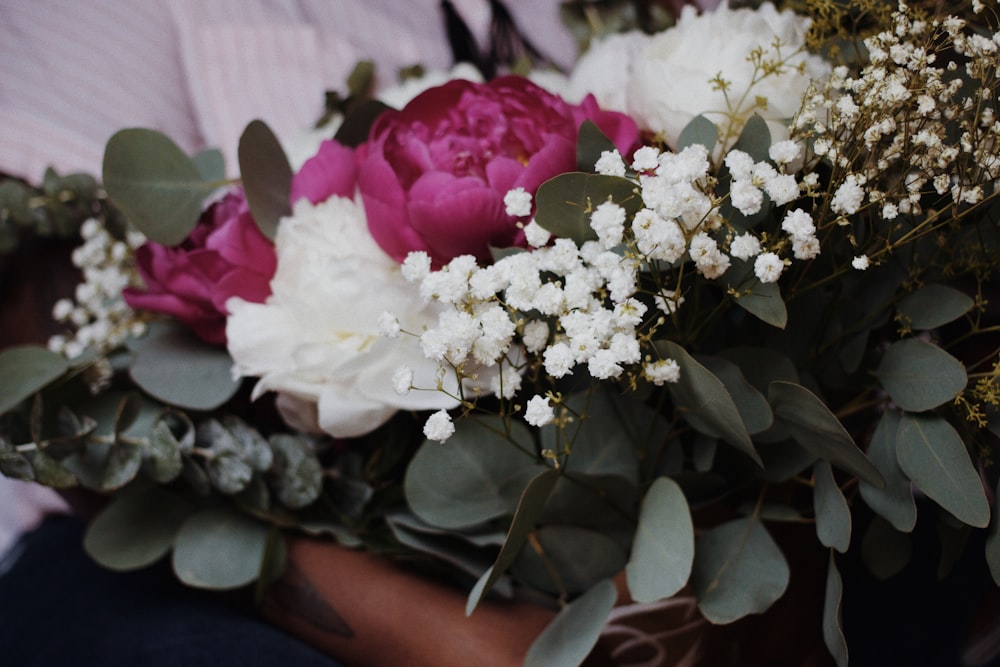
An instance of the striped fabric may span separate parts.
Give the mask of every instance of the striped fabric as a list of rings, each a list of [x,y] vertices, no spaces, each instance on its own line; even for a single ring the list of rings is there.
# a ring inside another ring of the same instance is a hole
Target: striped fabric
[[[355,62],[366,57],[376,60],[381,84],[393,83],[396,70],[419,62],[430,68],[447,68],[451,60],[438,0],[87,0],[0,0],[0,170],[36,182],[49,164],[60,172],[81,171],[99,174],[103,147],[110,135],[122,127],[139,126],[161,130],[190,152],[212,145],[223,150],[231,174],[235,172],[235,150],[241,130],[250,119],[262,118],[282,137],[309,125],[321,113],[324,89],[341,89]],[[507,5],[528,37],[558,62],[568,64],[575,56],[573,38],[558,26],[558,0],[507,0]],[[481,44],[485,42],[490,17],[488,0],[453,0]]]

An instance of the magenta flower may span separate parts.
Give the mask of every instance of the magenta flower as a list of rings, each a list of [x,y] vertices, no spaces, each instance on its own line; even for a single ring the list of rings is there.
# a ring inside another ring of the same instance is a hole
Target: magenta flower
[[[276,269],[276,257],[273,243],[261,233],[251,215],[242,189],[231,193],[207,209],[187,239],[175,248],[148,241],[136,251],[137,266],[146,284],[146,289],[128,288],[123,295],[130,307],[173,315],[208,343],[225,344],[226,301],[235,295],[252,302],[264,302],[270,294],[270,281]]]
[[[472,254],[482,261],[490,261],[489,247],[524,245],[524,236],[515,219],[506,214],[502,198],[510,190],[519,186],[532,193],[548,178],[575,169],[578,126],[591,119],[627,157],[638,144],[639,136],[635,122],[621,113],[601,111],[592,97],[574,106],[521,77],[507,76],[482,84],[457,80],[421,93],[400,111],[387,111],[378,118],[367,142],[358,149],[358,183],[373,237],[388,254],[401,262],[410,251],[427,251],[436,267],[459,255]]]

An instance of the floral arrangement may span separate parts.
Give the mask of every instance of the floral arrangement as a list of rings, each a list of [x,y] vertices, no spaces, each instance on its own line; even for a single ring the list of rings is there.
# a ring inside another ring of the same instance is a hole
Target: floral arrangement
[[[772,6],[682,13],[676,26],[654,34],[628,32],[597,39],[566,78],[503,76],[490,81],[454,79],[431,86],[396,109],[353,97],[335,132],[294,169],[266,125],[252,123],[240,143],[240,183],[226,183],[217,152],[189,157],[155,131],[124,129],[107,144],[103,185],[132,228],[87,221],[74,259],[85,281],[53,314],[73,329],[44,347],[19,347],[0,352],[0,470],[8,476],[114,494],[87,532],[87,549],[100,561],[119,570],[146,566],[170,553],[177,576],[190,585],[227,589],[273,578],[282,566],[280,527],[330,535],[341,543],[433,562],[469,589],[468,613],[487,595],[531,596],[561,609],[529,653],[526,664],[580,664],[595,645],[618,597],[612,579],[622,571],[631,600],[646,605],[687,593],[713,625],[767,612],[788,587],[791,566],[768,526],[812,523],[817,541],[830,551],[822,634],[837,664],[848,662],[838,611],[845,591],[835,556],[867,544],[898,544],[925,515],[987,532],[984,559],[1000,584],[996,450],[1000,433],[1000,350],[997,343],[998,187],[998,15],[978,0],[942,17],[914,4],[809,2],[812,19]],[[904,564],[882,553],[871,564],[887,577]],[[874,516],[859,539],[852,520],[861,506]]]

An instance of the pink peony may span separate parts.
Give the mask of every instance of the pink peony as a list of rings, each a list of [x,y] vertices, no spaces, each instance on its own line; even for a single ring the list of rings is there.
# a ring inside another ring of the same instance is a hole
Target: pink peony
[[[136,251],[137,266],[146,284],[146,290],[131,288],[124,291],[124,298],[131,307],[172,315],[189,327],[201,338],[213,344],[225,344],[226,313],[225,302],[235,295],[252,302],[264,302],[270,294],[270,281],[276,269],[276,257],[273,243],[261,233],[251,215],[243,191],[239,190],[229,194],[207,209],[187,239],[175,248],[148,241]]]
[[[639,143],[636,123],[621,113],[602,111],[592,97],[574,106],[521,77],[505,76],[483,84],[458,79],[420,94],[401,110],[384,112],[375,122],[368,141],[358,149],[358,183],[373,237],[388,254],[401,262],[410,251],[426,251],[438,267],[459,255],[470,254],[489,262],[489,248],[524,245],[524,235],[515,218],[506,215],[503,198],[508,191],[519,186],[533,194],[541,183],[556,175],[575,169],[577,132],[584,120],[592,120],[626,156]]]

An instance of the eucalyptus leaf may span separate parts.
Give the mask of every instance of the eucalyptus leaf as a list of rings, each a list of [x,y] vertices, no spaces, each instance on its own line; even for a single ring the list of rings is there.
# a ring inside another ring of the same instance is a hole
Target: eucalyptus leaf
[[[225,161],[222,152],[217,149],[206,149],[195,155],[192,160],[202,179],[209,182],[222,182],[225,178]]]
[[[846,552],[850,544],[852,523],[849,505],[837,484],[830,463],[820,459],[814,466],[814,510],[816,518],[816,528],[819,540],[824,545],[842,553]]]
[[[116,439],[129,430],[135,423],[139,416],[142,409],[142,400],[138,393],[134,392],[129,392],[120,401],[117,408],[114,420],[114,431]]]
[[[371,128],[378,117],[385,112],[393,110],[388,105],[377,100],[366,100],[355,107],[347,114],[335,135],[335,140],[345,146],[353,148],[360,145],[368,140]]]
[[[7,450],[0,448],[0,474],[14,479],[18,479],[24,481],[35,481],[35,473],[32,465],[29,459],[11,448]],[[6,442],[0,439],[0,443]]]
[[[787,561],[768,532],[755,516],[728,522],[707,531],[697,538],[691,584],[702,613],[710,622],[717,624],[730,623],[751,614],[764,612],[785,593],[789,580],[790,573]]]
[[[994,500],[993,515],[990,527],[985,542],[985,548],[986,560],[993,579],[996,584],[1000,587],[1000,482],[998,482],[997,490],[994,496]]]
[[[290,194],[292,175],[292,170],[280,142],[268,126],[260,120],[254,120],[248,124],[240,138],[238,149],[238,155],[241,177],[248,205],[253,218],[261,232],[271,240],[275,237],[280,219],[291,214]]]
[[[41,451],[36,451],[26,453],[32,465],[35,481],[43,485],[58,489],[75,487],[79,482],[75,474],[63,466],[60,462]]]
[[[913,531],[917,518],[917,510],[910,479],[904,474],[898,463],[896,450],[897,434],[901,418],[901,412],[887,409],[882,415],[877,425],[868,448],[869,458],[882,475],[886,482],[885,486],[880,489],[862,480],[859,485],[860,494],[869,507],[891,523],[898,531],[907,532]]]
[[[517,581],[550,593],[575,595],[587,590],[600,581],[615,575],[625,566],[627,558],[625,550],[612,538],[599,532],[575,526],[559,525],[545,525],[538,528],[528,546],[523,549],[510,568]]]
[[[671,478],[661,477],[653,482],[643,500],[629,561],[626,567],[626,578],[632,598],[637,602],[646,603],[672,596],[685,586],[691,573],[694,556],[695,540],[693,523],[687,501],[681,488]]]
[[[270,469],[273,463],[274,455],[272,448],[267,439],[258,431],[243,420],[233,415],[226,415],[222,417],[221,424],[231,437],[232,441],[236,443],[239,454],[255,471],[264,472]]]
[[[746,380],[740,368],[733,362],[721,357],[705,355],[695,357],[704,367],[721,381],[732,398],[739,412],[741,418],[749,434],[753,435],[769,429],[773,424],[773,414],[765,396]]]
[[[39,346],[25,345],[7,348],[0,353],[0,414],[5,413],[62,376],[70,368],[70,364],[64,357]]]
[[[494,518],[513,513],[521,493],[530,479],[545,467],[505,438],[502,421],[497,417],[481,420],[466,419],[457,421],[455,434],[445,443],[427,441],[419,448],[408,466],[404,481],[406,499],[413,512],[427,523],[443,528],[460,528],[474,526]],[[531,446],[532,438],[526,426],[514,421],[511,425],[511,439],[522,446]]]
[[[959,361],[939,347],[918,338],[908,338],[894,343],[887,349],[875,373],[895,403],[905,411],[918,412],[932,409],[952,400],[965,388],[967,381],[966,369]]]
[[[130,372],[131,379],[142,389],[155,398],[173,406],[193,410],[210,410],[219,407],[228,401],[237,391],[239,384],[231,375],[232,360],[224,350],[205,343],[177,326],[169,326],[154,330],[138,345]]]
[[[670,426],[660,414],[640,401],[619,395],[603,387],[598,389],[566,397],[566,404],[583,417],[569,427],[572,450],[566,465],[567,470],[592,475],[616,475],[637,484],[639,472],[635,451],[646,443],[657,442],[666,436]],[[543,447],[557,450],[554,436],[558,430],[554,426],[541,431]]]
[[[237,588],[248,584],[256,579],[260,571],[269,539],[269,529],[267,525],[232,509],[226,508],[213,508],[192,515],[183,522],[174,540],[173,569],[180,580],[186,584],[198,588],[221,590]]]
[[[210,457],[205,465],[205,469],[214,488],[227,495],[232,495],[240,492],[249,484],[253,474],[253,470],[247,462],[235,455],[225,454]]]
[[[582,664],[596,644],[617,598],[616,588],[612,581],[604,580],[573,602],[565,606],[532,644],[523,663],[525,667],[575,667]]]
[[[149,444],[143,464],[144,473],[158,483],[169,483],[180,475],[182,468],[181,447],[166,421],[161,420],[156,423],[149,438]]]
[[[198,166],[169,137],[153,130],[138,128],[120,130],[110,138],[106,146],[103,163],[103,183],[108,196],[136,228],[143,232],[150,240],[171,246],[181,243],[195,226],[201,214],[204,200],[218,187],[219,183],[204,180]]]
[[[100,487],[103,492],[121,488],[133,480],[139,472],[142,462],[142,450],[138,445],[130,443],[115,443],[111,449],[104,468]]]
[[[862,539],[862,557],[867,567],[874,577],[880,580],[886,580],[902,571],[909,562],[912,552],[912,544],[909,534],[897,531],[885,519],[876,515],[868,527]]]
[[[770,130],[766,122],[759,114],[755,113],[749,119],[741,132],[740,137],[730,150],[739,150],[749,154],[757,162],[768,161],[771,144],[771,137]]]
[[[788,382],[774,381],[769,389],[769,399],[777,419],[785,425],[797,443],[811,453],[879,488],[884,487],[885,482],[880,473],[856,445],[850,435],[836,417],[818,397],[800,385]]]
[[[188,502],[156,485],[123,492],[112,500],[89,524],[84,539],[84,547],[88,554],[102,565],[114,570],[124,571],[142,568],[153,564],[169,552],[180,526],[195,508]]]
[[[788,312],[777,282],[763,283],[755,276],[751,262],[733,258],[730,267],[722,276],[722,284],[734,293],[734,300],[736,304],[762,321],[783,330],[788,323]]]
[[[962,291],[949,286],[938,284],[929,284],[908,295],[899,303],[898,310],[905,323],[915,330],[924,330],[935,329],[960,317],[973,308],[975,301]]]
[[[972,526],[984,528],[990,523],[990,509],[982,481],[971,460],[965,445],[957,431],[944,419],[935,415],[919,415],[904,412],[898,429],[896,450],[898,462],[904,473],[909,476],[920,490],[961,521]]]
[[[494,563],[481,578],[469,596],[466,607],[466,614],[470,615],[483,597],[507,570],[514,561],[526,542],[530,533],[534,530],[546,502],[560,476],[559,470],[547,469],[531,479],[522,493],[502,547]]]
[[[664,357],[674,359],[680,367],[680,381],[667,385],[678,408],[689,423],[700,432],[713,437],[721,438],[749,456],[759,465],[763,465],[759,455],[754,447],[735,402],[722,381],[692,357],[679,345],[671,341],[657,341],[656,348]]]
[[[290,435],[276,434],[269,439],[274,455],[274,465],[269,477],[273,488],[282,504],[293,509],[304,507],[318,498],[322,489],[323,474],[321,466],[315,454],[302,439]]]
[[[591,214],[601,204],[609,200],[623,207],[631,215],[638,211],[642,203],[635,184],[627,179],[615,176],[577,172],[571,172],[559,175],[543,183],[537,190],[535,219],[538,224],[555,236],[571,239],[580,245],[589,240],[595,240],[597,236],[590,223]]]
[[[827,574],[823,615],[823,635],[826,646],[838,667],[848,667],[848,649],[841,622],[841,610],[843,591],[843,583],[831,551]]]
[[[682,130],[677,140],[677,153],[690,146],[699,144],[703,146],[707,149],[709,154],[711,154],[718,140],[718,129],[709,119],[700,114],[692,119]]]
[[[470,545],[444,535],[421,533],[389,518],[388,523],[395,538],[403,545],[420,553],[427,554],[444,562],[473,577],[478,578],[491,565],[492,559]]]
[[[617,150],[615,145],[598,127],[592,120],[586,120],[581,124],[578,135],[576,151],[577,159],[576,167],[579,172],[595,173],[595,165],[605,151],[613,151]]]

